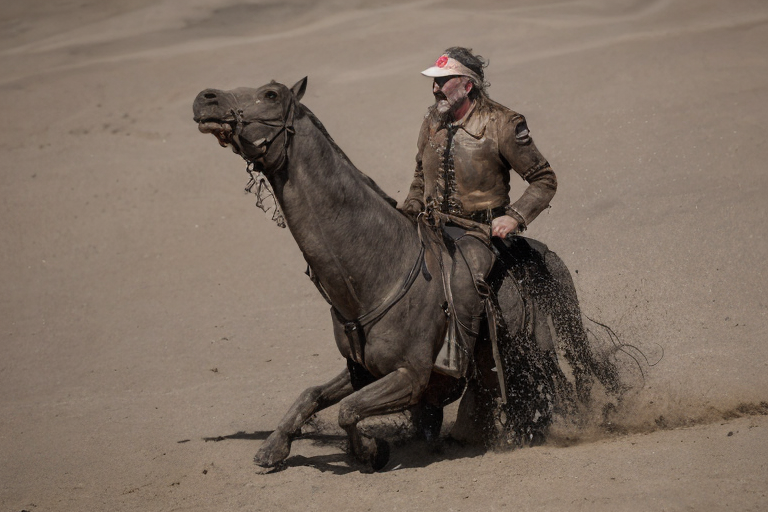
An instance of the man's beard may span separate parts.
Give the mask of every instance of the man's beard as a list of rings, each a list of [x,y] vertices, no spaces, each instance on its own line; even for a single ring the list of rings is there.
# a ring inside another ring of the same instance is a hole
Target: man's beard
[[[458,106],[458,102],[452,104],[448,98],[443,93],[437,93],[435,97],[434,111],[436,112],[441,124],[446,124],[454,119],[454,114]]]

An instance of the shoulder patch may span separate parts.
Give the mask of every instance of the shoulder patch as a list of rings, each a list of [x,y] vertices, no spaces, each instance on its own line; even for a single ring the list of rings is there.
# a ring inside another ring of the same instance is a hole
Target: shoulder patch
[[[526,144],[531,141],[530,132],[527,126],[525,119],[523,119],[515,126],[515,139],[518,144]]]

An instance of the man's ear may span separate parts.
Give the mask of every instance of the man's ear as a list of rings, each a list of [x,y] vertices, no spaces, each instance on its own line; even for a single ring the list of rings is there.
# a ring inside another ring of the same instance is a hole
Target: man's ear
[[[474,83],[470,80],[468,80],[465,86],[465,89],[467,93],[471,92],[474,86]]]
[[[291,89],[291,90],[298,100],[301,100],[306,90],[307,82],[307,77],[305,77],[298,81]]]

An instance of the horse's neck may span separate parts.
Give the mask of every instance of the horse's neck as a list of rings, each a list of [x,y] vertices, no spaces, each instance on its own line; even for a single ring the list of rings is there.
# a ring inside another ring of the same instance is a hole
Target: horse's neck
[[[289,148],[288,166],[276,180],[281,182],[274,187],[288,225],[304,256],[339,311],[349,318],[357,316],[374,306],[404,277],[415,262],[419,251],[418,237],[412,224],[378,193],[366,183],[362,174],[334,148],[332,144],[307,117],[296,119],[296,132]]]

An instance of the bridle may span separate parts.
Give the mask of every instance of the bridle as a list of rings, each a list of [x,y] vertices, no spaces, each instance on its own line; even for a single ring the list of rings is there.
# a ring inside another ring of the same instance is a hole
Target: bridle
[[[284,134],[284,141],[280,158],[277,164],[268,169],[263,166],[259,172],[271,174],[283,169],[287,165],[288,157],[288,149],[295,131],[293,124],[295,111],[293,98],[291,98],[286,111],[281,118],[264,119],[256,117],[246,118],[242,109],[230,109],[235,125],[233,131],[232,141],[238,148],[240,154],[247,164],[246,172],[253,178],[256,160],[263,159],[266,164],[266,157],[273,143],[279,135]],[[247,125],[257,123],[269,127],[278,128],[275,132],[254,142],[245,142],[257,148],[264,148],[263,154],[256,159],[250,159],[244,155],[244,143],[240,136]]]
[[[250,178],[245,188],[246,193],[255,193],[257,200],[255,205],[267,213],[270,208],[264,205],[264,199],[270,197],[274,202],[274,211],[272,217],[279,227],[286,228],[285,219],[266,174],[272,175],[284,169],[288,163],[288,149],[295,131],[293,124],[295,111],[293,98],[291,98],[286,111],[281,118],[264,119],[256,117],[246,118],[242,109],[229,109],[234,121],[233,134],[231,140],[232,144],[236,146],[240,155],[246,162],[246,171]],[[247,125],[257,123],[265,126],[277,128],[273,133],[254,142],[244,141],[240,136]],[[273,143],[280,134],[284,134],[283,148],[279,159],[275,165],[270,168],[266,168],[266,158]],[[263,153],[256,159],[248,158],[245,154],[244,147],[245,143],[257,148],[264,148]],[[257,168],[257,162],[260,158],[263,162]]]

